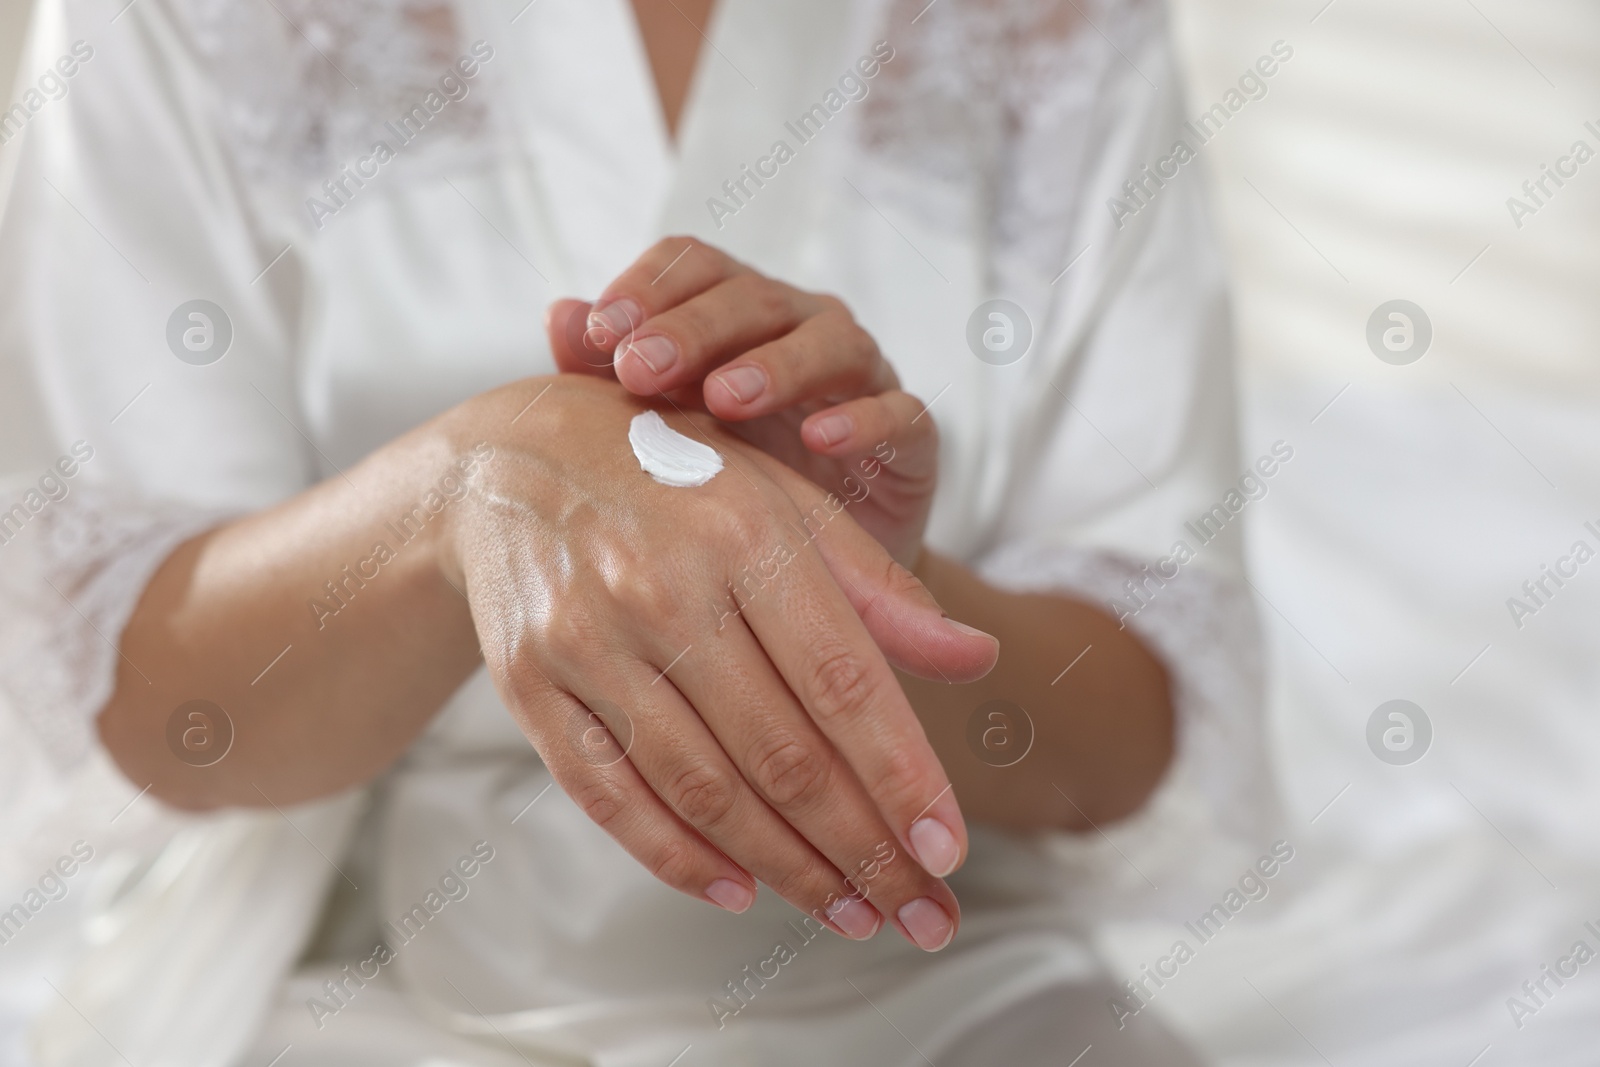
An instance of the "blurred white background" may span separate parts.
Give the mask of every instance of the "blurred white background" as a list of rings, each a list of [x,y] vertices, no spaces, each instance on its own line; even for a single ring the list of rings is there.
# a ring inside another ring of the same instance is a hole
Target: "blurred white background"
[[[1600,152],[1600,84],[1600,6],[1579,0],[1531,5],[1492,0],[1179,1],[1178,29],[1191,63],[1191,111],[1197,114],[1278,38],[1295,47],[1262,101],[1249,104],[1204,151],[1232,262],[1246,402],[1245,455],[1281,437],[1297,447],[1295,463],[1252,517],[1257,578],[1281,663],[1277,705],[1289,797],[1309,816],[1348,780],[1357,783],[1326,820],[1374,845],[1401,845],[1418,824],[1478,819],[1465,804],[1435,795],[1447,774],[1476,802],[1478,787],[1501,828],[1558,835],[1566,846],[1598,851],[1591,820],[1599,799],[1600,718],[1589,713],[1599,689],[1600,567],[1586,568],[1518,631],[1504,602],[1573,543],[1600,511],[1600,158],[1588,164],[1518,229],[1505,201],[1580,138]],[[1392,696],[1415,700],[1434,718],[1437,759],[1397,775],[1368,758],[1362,730],[1368,712]],[[1376,359],[1364,340],[1368,315],[1394,297],[1419,303],[1433,323],[1432,348],[1415,364],[1394,367]]]
[[[3,0],[0,4],[0,83],[9,87],[13,84],[17,61],[31,6],[30,0]]]
[[[1506,1000],[1542,973],[1600,921],[1600,715],[1600,560],[1588,564],[1518,629],[1505,602],[1580,539],[1600,549],[1600,457],[1600,158],[1593,159],[1518,227],[1505,202],[1581,139],[1600,153],[1600,6],[1579,0],[1526,4],[1502,0],[1175,0],[1175,28],[1189,67],[1190,114],[1197,116],[1279,39],[1295,54],[1202,152],[1232,265],[1244,392],[1244,456],[1283,438],[1297,453],[1249,517],[1254,583],[1273,652],[1272,725],[1296,858],[1295,895],[1227,930],[1152,1003],[1227,1064],[1595,1064],[1600,1014],[1600,967],[1582,969],[1517,1028]],[[1366,321],[1379,305],[1398,297],[1420,305],[1433,323],[1432,347],[1410,366],[1382,363],[1366,345]],[[1422,707],[1434,730],[1426,756],[1407,766],[1386,765],[1367,747],[1366,723],[1379,704],[1399,697]],[[1172,944],[1172,930],[1124,931],[1108,943],[1129,974]]]
[[[1273,652],[1272,725],[1296,858],[1264,904],[1245,913],[1159,992],[1152,1007],[1222,1064],[1591,1065],[1600,1028],[1600,963],[1584,968],[1518,1029],[1505,1003],[1582,936],[1585,919],[1600,925],[1600,715],[1600,559],[1588,564],[1519,629],[1505,603],[1580,538],[1600,549],[1600,454],[1600,157],[1589,162],[1518,228],[1505,203],[1580,139],[1599,152],[1600,64],[1600,7],[1591,0],[1175,0],[1175,20],[1196,118],[1280,39],[1294,49],[1261,98],[1244,106],[1179,179],[1209,181],[1235,276],[1247,457],[1287,440],[1296,454],[1249,514],[1255,586]],[[1379,304],[1399,298],[1417,303],[1432,321],[1433,343],[1417,363],[1382,363],[1366,345],[1366,321]],[[1413,700],[1433,726],[1427,754],[1405,767],[1382,763],[1367,746],[1367,720],[1381,702]],[[1104,949],[1129,976],[1171,946],[1174,930],[1132,925],[1109,934]],[[10,86],[27,0],[0,0],[0,83]],[[0,426],[0,474],[23,466]]]

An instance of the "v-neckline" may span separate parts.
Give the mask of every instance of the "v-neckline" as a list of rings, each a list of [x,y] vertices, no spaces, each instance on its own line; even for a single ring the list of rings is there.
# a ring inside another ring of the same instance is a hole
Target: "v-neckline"
[[[671,174],[675,175],[682,157],[682,146],[685,132],[690,130],[694,117],[703,107],[700,102],[708,76],[706,68],[715,58],[715,40],[728,8],[736,0],[715,0],[705,27],[695,27],[702,39],[677,117],[676,128],[668,120],[665,103],[660,92],[641,24],[630,0],[617,0],[623,10],[623,16],[631,32],[634,60],[648,103],[645,109],[651,116],[657,140],[665,154]]]
[[[720,15],[729,0],[712,0],[704,26],[694,24],[673,0],[669,0],[677,15],[689,24],[699,38],[689,73],[678,108],[675,124],[668,115],[666,100],[662,93],[658,75],[637,10],[632,0],[623,0],[633,29],[637,55],[641,61],[653,107],[658,134],[672,156],[678,155],[679,138],[686,125],[696,94],[696,87],[705,77],[703,68],[712,61],[706,52],[715,50],[712,42]]]
[[[796,234],[806,228],[804,204],[806,183],[794,181],[795,174],[761,194],[762,213],[774,213],[760,226],[719,227],[708,213],[708,197],[722,196],[725,183],[740,176],[742,167],[770,149],[776,139],[787,137],[785,121],[806,111],[850,60],[844,46],[873,22],[881,0],[717,0],[680,119],[677,139],[669,143],[669,188],[660,220],[662,232],[694,233],[737,254],[740,245],[792,244]],[[839,146],[840,138],[831,138],[835,149],[807,150],[805,170],[819,164]],[[664,118],[658,117],[658,128],[664,136]]]

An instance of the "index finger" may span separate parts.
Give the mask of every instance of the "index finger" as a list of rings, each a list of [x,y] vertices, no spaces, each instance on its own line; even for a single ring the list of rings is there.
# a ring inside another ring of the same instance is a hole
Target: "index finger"
[[[711,245],[692,237],[669,237],[655,243],[601,292],[587,318],[588,340],[598,351],[613,352],[617,344],[652,316],[673,307],[736,275],[753,273],[751,269]]]
[[[567,297],[555,301],[547,308],[545,325],[553,359],[559,371],[615,380],[612,354],[597,349],[595,341],[605,333],[586,325],[592,304]],[[665,391],[661,395],[679,407],[704,408],[699,386],[684,386]]]

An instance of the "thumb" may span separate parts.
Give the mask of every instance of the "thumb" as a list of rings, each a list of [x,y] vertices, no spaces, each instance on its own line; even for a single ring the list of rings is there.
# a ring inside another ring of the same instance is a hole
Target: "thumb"
[[[1000,647],[997,638],[945,616],[936,599],[912,573],[888,557],[874,539],[858,530],[862,538],[882,559],[864,558],[851,548],[825,544],[826,537],[818,541],[825,562],[887,660],[897,668],[919,678],[956,683],[974,682],[988,674],[997,662]]]
[[[815,529],[813,541],[828,569],[890,664],[918,678],[955,683],[973,682],[988,674],[998,660],[999,642],[995,637],[946,617],[935,598],[911,572],[893,560],[886,550],[850,516],[847,502],[840,511],[841,498],[827,493],[775,460],[763,466],[779,480],[801,512],[808,535]]]

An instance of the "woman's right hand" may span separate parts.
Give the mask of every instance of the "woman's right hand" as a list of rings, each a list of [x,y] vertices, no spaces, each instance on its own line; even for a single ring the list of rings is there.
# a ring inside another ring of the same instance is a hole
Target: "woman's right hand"
[[[649,399],[664,397],[677,408],[709,411],[744,438],[819,485],[874,480],[852,515],[903,565],[915,570],[937,480],[939,436],[925,404],[901,390],[897,372],[843,301],[828,294],[809,292],[767,276],[695,237],[671,236],[656,242],[606,286],[594,304],[572,299],[555,300],[546,313],[546,332],[558,369],[619,381],[630,393]]]
[[[690,895],[741,912],[753,902],[757,879],[848,938],[871,937],[885,915],[925,950],[942,947],[953,934],[959,909],[942,880],[965,856],[965,827],[947,778],[888,664],[957,682],[982,677],[998,655],[994,639],[945,619],[929,594],[849,517],[843,504],[707,417],[661,412],[675,430],[706,441],[724,457],[725,469],[699,488],[665,487],[642,471],[627,442],[630,420],[649,406],[614,383],[570,375],[519,382],[471,400],[442,421],[460,451],[487,437],[496,448],[473,492],[450,510],[438,553],[446,578],[466,592],[486,662],[502,697],[558,782],[588,815],[661,880]]]

